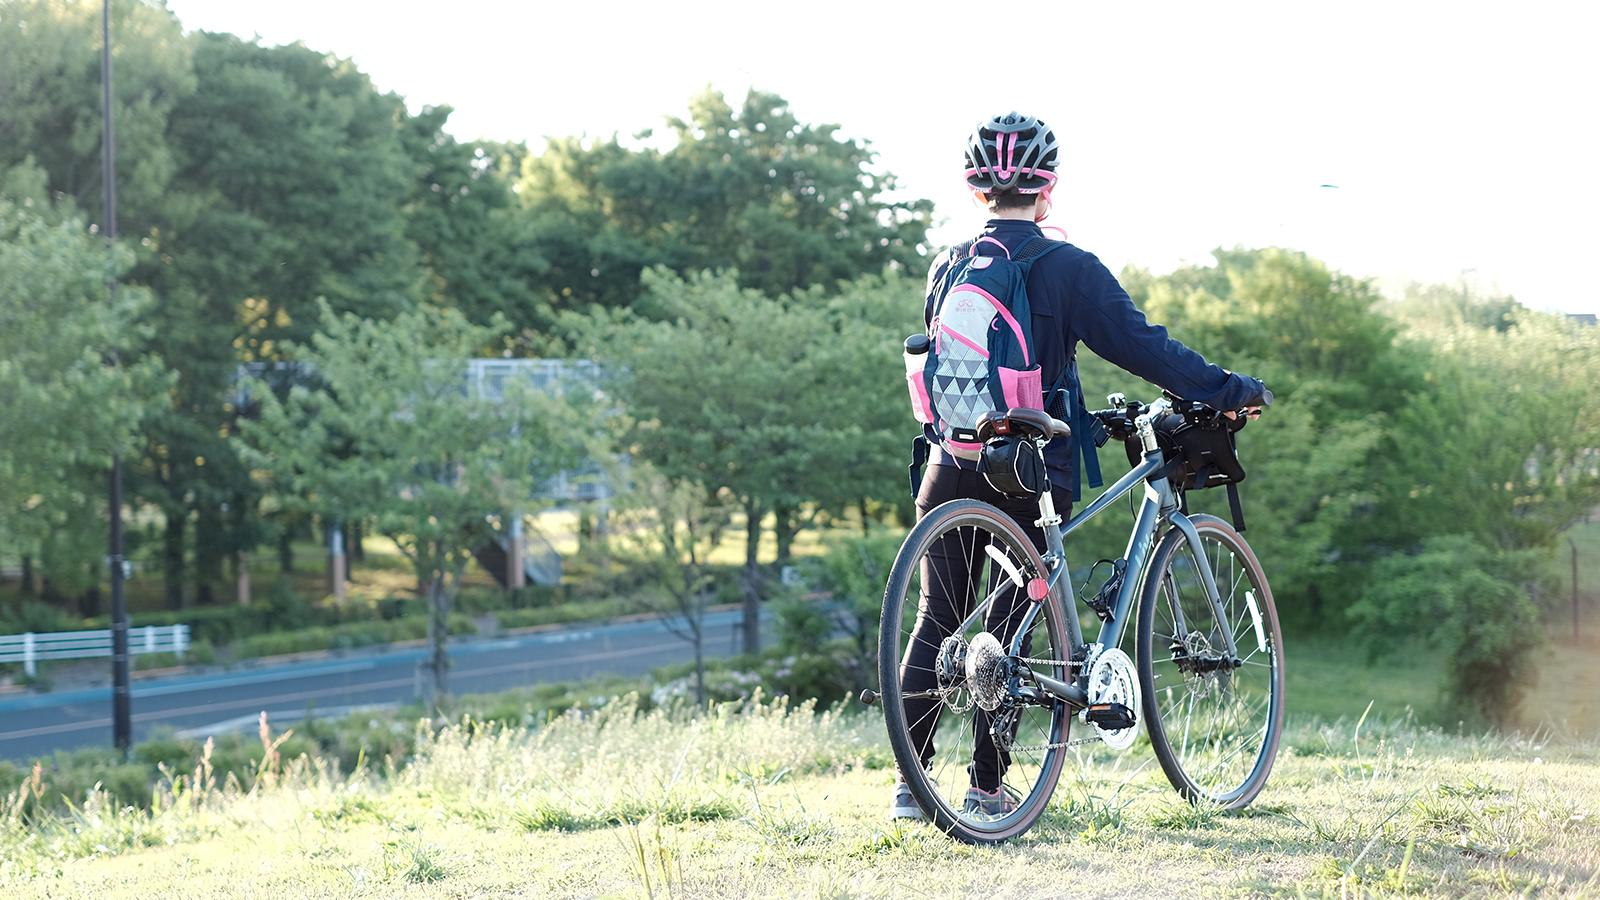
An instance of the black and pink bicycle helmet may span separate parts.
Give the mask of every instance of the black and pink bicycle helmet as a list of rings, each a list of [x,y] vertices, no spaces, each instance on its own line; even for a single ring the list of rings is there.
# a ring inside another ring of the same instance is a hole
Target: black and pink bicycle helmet
[[[1025,195],[1047,191],[1055,184],[1059,144],[1054,134],[1041,120],[1013,111],[980,122],[969,139],[965,154],[965,180],[972,189],[983,191],[1012,190]]]

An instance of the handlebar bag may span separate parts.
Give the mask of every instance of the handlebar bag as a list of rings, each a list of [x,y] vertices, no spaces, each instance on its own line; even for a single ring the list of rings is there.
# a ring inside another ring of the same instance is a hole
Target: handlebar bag
[[[1238,483],[1245,479],[1246,473],[1238,458],[1235,433],[1243,424],[1243,418],[1232,420],[1219,417],[1214,424],[1186,419],[1182,414],[1170,414],[1160,417],[1155,424],[1157,437],[1168,460],[1168,478],[1186,489],[1204,489]]]

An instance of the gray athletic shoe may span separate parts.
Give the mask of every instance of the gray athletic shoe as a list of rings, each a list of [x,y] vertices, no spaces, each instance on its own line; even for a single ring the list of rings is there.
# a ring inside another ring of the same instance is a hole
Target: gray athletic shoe
[[[963,811],[968,814],[978,814],[997,818],[1010,814],[1019,806],[1019,800],[1013,792],[1003,786],[990,793],[974,786],[969,788],[966,794]]]
[[[902,819],[926,820],[927,816],[920,807],[906,782],[902,780],[896,782],[888,816],[891,820]],[[937,792],[937,784],[930,776],[929,780]]]

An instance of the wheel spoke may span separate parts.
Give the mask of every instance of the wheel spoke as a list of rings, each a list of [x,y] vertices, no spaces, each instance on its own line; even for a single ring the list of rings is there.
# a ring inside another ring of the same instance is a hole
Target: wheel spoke
[[[1151,736],[1175,786],[1186,780],[1201,795],[1230,802],[1253,784],[1268,748],[1274,745],[1281,675],[1271,636],[1276,634],[1269,597],[1262,587],[1257,569],[1217,529],[1201,526],[1202,551],[1198,553],[1186,542],[1166,546],[1151,609],[1170,615],[1171,623],[1141,621],[1149,642],[1140,665],[1147,667],[1151,686],[1172,678],[1163,689],[1151,691],[1158,722],[1152,723]],[[1259,647],[1252,633],[1255,615],[1245,591],[1253,591],[1268,641]],[[1200,566],[1208,566],[1210,578],[1218,586],[1217,604],[1213,605],[1204,587],[1207,574]],[[1225,665],[1230,645],[1247,650],[1235,665]],[[1210,660],[1211,666],[1197,667],[1190,660]]]
[[[935,690],[941,646],[975,610],[984,610],[971,627],[955,636],[969,643],[979,631],[989,631],[1007,647],[1014,643],[1025,655],[1054,659],[1069,657],[1059,600],[1051,597],[1024,629],[1021,624],[1033,607],[1008,572],[1035,569],[1026,541],[1018,527],[985,512],[990,508],[973,504],[940,520],[942,524],[920,523],[896,564],[886,598],[882,653],[894,652],[899,683],[884,685],[899,713],[889,717],[900,770],[926,801],[931,792],[939,815],[971,839],[992,840],[1018,833],[1042,812],[1065,760],[1064,747],[1037,750],[1016,748],[1047,745],[1064,730],[1066,711],[1062,704],[1025,704],[1009,711],[1003,706],[990,714],[976,707],[969,690]],[[979,776],[993,779],[1022,798],[1020,810],[993,816],[963,809],[968,785]],[[929,756],[930,768],[925,775],[918,761],[919,748]]]

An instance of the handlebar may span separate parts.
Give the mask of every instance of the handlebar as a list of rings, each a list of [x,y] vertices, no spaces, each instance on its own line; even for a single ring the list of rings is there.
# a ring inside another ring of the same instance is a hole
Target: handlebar
[[[1105,426],[1108,436],[1120,440],[1127,440],[1137,435],[1143,422],[1153,423],[1162,416],[1171,413],[1181,414],[1186,421],[1213,428],[1224,423],[1235,430],[1241,429],[1250,417],[1250,411],[1256,407],[1245,407],[1237,410],[1225,411],[1197,402],[1186,401],[1168,392],[1163,392],[1163,396],[1147,404],[1136,401],[1125,401],[1122,394],[1110,394],[1107,399],[1113,408],[1091,411],[1090,415],[1096,418]],[[1264,389],[1261,406],[1270,406],[1273,398],[1270,390]],[[1234,413],[1233,419],[1224,419],[1229,411]]]

